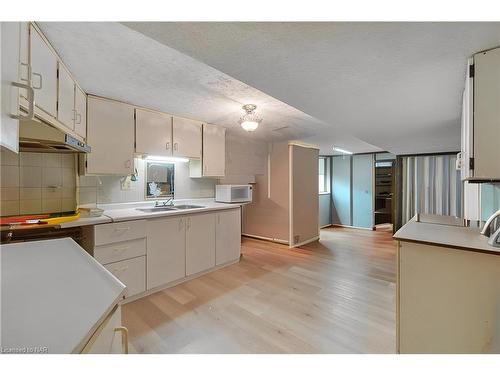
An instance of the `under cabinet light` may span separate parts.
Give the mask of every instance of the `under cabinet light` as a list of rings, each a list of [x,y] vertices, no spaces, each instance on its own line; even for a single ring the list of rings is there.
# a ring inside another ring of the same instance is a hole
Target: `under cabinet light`
[[[146,156],[145,160],[150,161],[167,163],[180,162],[189,162],[188,158],[179,157],[161,156],[147,155],[149,156]]]

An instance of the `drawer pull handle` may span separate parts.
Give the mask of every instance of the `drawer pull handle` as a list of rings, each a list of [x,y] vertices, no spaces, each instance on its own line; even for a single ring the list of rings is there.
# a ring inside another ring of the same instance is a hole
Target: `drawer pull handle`
[[[130,227],[118,227],[113,230],[115,231],[126,231],[130,230]]]
[[[114,248],[113,251],[116,252],[121,252],[125,251],[129,249],[129,246],[125,246],[125,247],[118,248]]]
[[[122,354],[129,354],[128,343],[128,330],[126,327],[122,326],[118,327],[117,327],[113,330],[116,332],[120,332],[122,336]]]
[[[121,272],[126,270],[130,267],[126,266],[125,267],[119,268],[117,268],[113,269],[113,272]]]

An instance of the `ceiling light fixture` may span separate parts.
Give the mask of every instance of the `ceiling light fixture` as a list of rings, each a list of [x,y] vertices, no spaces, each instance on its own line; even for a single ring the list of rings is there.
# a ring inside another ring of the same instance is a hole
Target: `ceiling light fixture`
[[[347,154],[350,155],[354,153],[349,151],[348,151],[344,149],[336,147],[337,146],[333,146],[333,150],[334,152],[338,152],[343,154]]]
[[[240,124],[244,130],[248,132],[252,132],[256,130],[262,120],[258,115],[254,113],[254,112],[257,107],[256,105],[252,104],[247,104],[242,107],[246,112],[246,114],[241,117],[239,121]]]
[[[149,155],[144,158],[148,161],[168,163],[181,162],[189,162],[189,159],[187,158],[178,157],[160,156]]]

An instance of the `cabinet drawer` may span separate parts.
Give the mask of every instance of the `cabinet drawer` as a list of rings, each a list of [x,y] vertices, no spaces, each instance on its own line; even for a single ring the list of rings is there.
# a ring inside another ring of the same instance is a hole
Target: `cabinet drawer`
[[[95,247],[94,252],[94,257],[102,264],[106,264],[120,261],[144,255],[146,255],[146,241],[145,237],[140,239],[131,240],[127,241],[109,244]]]
[[[136,221],[129,221],[116,223],[96,225],[94,235],[94,245],[97,246],[117,242],[119,242],[146,237],[146,220],[138,220]]]
[[[127,289],[126,293],[126,297],[128,297],[145,291],[146,281],[146,266],[145,255],[140,257],[134,258],[104,265],[105,268],[126,285]]]

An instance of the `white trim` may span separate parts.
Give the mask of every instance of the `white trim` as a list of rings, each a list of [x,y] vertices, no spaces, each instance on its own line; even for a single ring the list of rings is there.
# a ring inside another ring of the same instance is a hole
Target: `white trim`
[[[363,227],[359,227],[347,225],[337,224],[331,224],[333,228],[334,227],[350,228],[353,229],[368,230],[372,231],[375,230],[375,226],[370,228]]]
[[[263,240],[267,241],[274,242],[287,245],[289,244],[289,242],[285,240],[275,238],[271,238],[262,236],[255,235],[244,233],[242,233],[242,236]]]
[[[215,265],[217,266],[211,268],[192,275],[187,276],[183,278],[153,288],[126,298],[121,302],[122,305],[128,303],[155,293],[162,290],[172,287],[199,277],[230,265],[235,264],[239,262],[241,257],[241,252],[239,257],[236,259],[220,265]]]
[[[297,244],[292,245],[288,246],[291,248],[299,247],[315,241],[319,240],[320,236],[319,235],[305,241],[301,242]]]
[[[334,225],[330,223],[329,224],[325,224],[325,225],[318,227],[321,229],[326,228]]]
[[[306,143],[296,140],[291,140],[293,141],[289,141],[288,144],[290,146],[297,146],[306,148],[310,148],[320,150],[320,147],[316,145]]]

